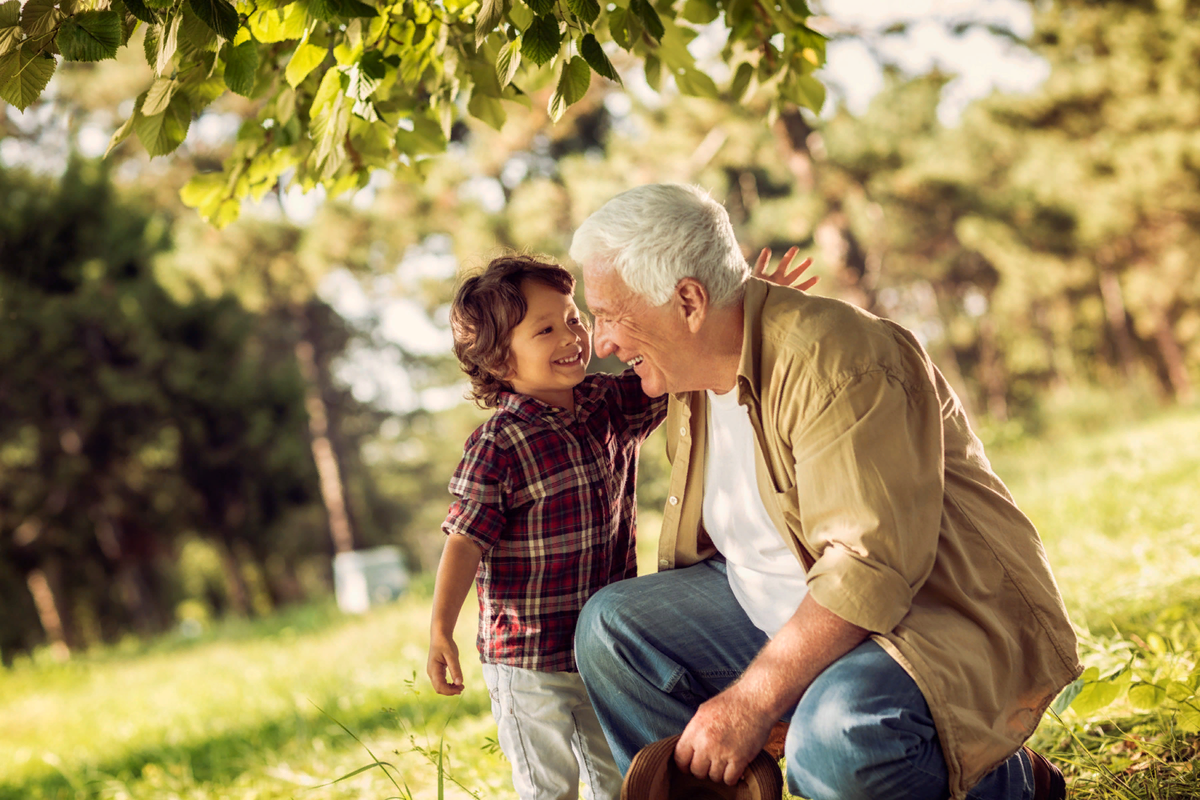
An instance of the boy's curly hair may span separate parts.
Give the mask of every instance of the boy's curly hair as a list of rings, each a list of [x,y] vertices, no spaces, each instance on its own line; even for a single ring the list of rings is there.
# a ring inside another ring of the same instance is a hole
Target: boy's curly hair
[[[450,316],[454,352],[472,385],[470,395],[481,408],[494,408],[498,406],[500,393],[513,390],[511,385],[502,379],[509,359],[512,332],[525,316],[527,305],[520,288],[524,280],[535,280],[568,296],[573,296],[576,280],[564,267],[523,255],[510,255],[493,259],[481,273],[468,278],[460,285],[452,302]]]

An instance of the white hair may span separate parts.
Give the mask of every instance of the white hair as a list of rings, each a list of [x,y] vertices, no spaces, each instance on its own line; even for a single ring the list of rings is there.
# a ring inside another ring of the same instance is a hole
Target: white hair
[[[668,301],[680,280],[691,276],[707,289],[713,306],[721,307],[740,299],[750,272],[736,239],[726,209],[697,186],[678,184],[652,184],[637,187],[616,195],[586,219],[575,232],[570,249],[570,257],[581,265],[598,262],[614,268],[629,288],[656,307]]]

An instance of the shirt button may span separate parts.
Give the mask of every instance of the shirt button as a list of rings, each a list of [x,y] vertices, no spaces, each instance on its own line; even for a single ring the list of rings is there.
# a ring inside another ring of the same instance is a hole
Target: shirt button
[[[670,561],[664,558],[659,560],[658,565],[660,569],[668,569],[670,566]]]
[[[670,496],[668,499],[668,503],[673,506],[679,504],[679,498],[675,496]]]
[[[679,430],[679,433],[681,437],[686,437],[687,435],[687,430],[686,426],[681,426]]]

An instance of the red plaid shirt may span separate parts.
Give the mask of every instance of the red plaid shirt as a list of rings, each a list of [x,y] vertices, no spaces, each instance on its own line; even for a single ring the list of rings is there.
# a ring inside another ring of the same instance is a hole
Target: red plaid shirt
[[[630,369],[620,375],[592,374],[574,388],[576,411],[571,413],[518,393],[505,393],[495,414],[467,439],[464,456],[448,486],[456,498],[442,527],[447,534],[464,534],[484,550],[476,580],[480,609],[477,644],[482,661],[542,671],[575,671],[573,637],[578,614],[587,599],[606,584],[636,576],[636,468],[639,445],[665,418],[666,397],[651,399],[642,392],[639,378]]]

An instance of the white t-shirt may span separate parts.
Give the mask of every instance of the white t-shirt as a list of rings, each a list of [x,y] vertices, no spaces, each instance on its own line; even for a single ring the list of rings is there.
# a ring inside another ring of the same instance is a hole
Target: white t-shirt
[[[769,516],[760,496],[756,479],[755,435],[746,409],[738,404],[736,390],[720,395],[708,391],[709,408],[707,457],[703,506],[703,524],[717,549],[726,558],[728,580],[734,595],[753,623],[772,638],[792,616],[807,591],[805,570],[786,545]]]

